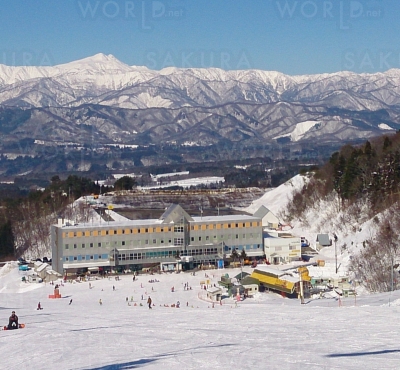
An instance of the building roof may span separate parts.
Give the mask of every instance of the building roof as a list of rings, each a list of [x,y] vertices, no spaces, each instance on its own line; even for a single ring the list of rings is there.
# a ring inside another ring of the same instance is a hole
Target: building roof
[[[239,280],[243,278],[243,279],[251,274],[248,273],[246,272],[242,272],[233,277],[238,280]]]
[[[329,235],[327,234],[318,234],[317,237],[317,241],[320,245],[325,246],[330,246],[331,244],[331,240],[330,242]]]
[[[218,293],[222,291],[222,289],[218,287],[211,287],[207,289],[207,293],[208,292],[213,294]]]
[[[252,221],[260,221],[260,218],[248,215],[242,215],[244,214],[240,215],[232,215],[212,216],[205,216],[201,217],[195,216],[191,219],[196,222],[218,222],[237,221],[247,221],[245,220]]]
[[[186,221],[190,221],[194,220],[192,218],[180,205],[176,204],[171,204],[168,208],[161,216],[159,219],[160,220],[164,223],[169,223],[173,222],[175,223],[180,222],[183,217]]]
[[[270,212],[271,212],[268,208],[263,205],[252,215],[256,217],[262,218]]]
[[[254,285],[259,285],[259,280],[256,279],[249,276],[247,276],[241,281],[241,285],[243,286]]]
[[[266,265],[268,266],[258,266],[253,270],[260,273],[265,273],[274,276],[279,277],[285,275],[287,275],[287,271],[283,271],[277,268]]]
[[[42,264],[34,269],[38,272],[48,269],[49,268],[51,268],[49,267],[51,266],[46,263],[42,263]]]
[[[228,222],[261,221],[260,218],[244,214],[236,215],[209,216],[199,217],[191,217],[179,204],[171,204],[159,219],[143,219],[110,221],[92,222],[87,222],[83,223],[58,226],[64,230],[74,230],[104,227],[112,228],[115,227],[124,227],[128,228],[133,227],[159,226],[165,224],[176,223],[180,223],[183,217],[188,222],[193,222],[198,223],[205,222]]]
[[[101,261],[90,263],[91,262],[73,263],[69,263],[71,264],[64,263],[63,266],[64,269],[81,268],[91,267],[95,267],[110,266],[110,261],[106,260],[108,261]]]

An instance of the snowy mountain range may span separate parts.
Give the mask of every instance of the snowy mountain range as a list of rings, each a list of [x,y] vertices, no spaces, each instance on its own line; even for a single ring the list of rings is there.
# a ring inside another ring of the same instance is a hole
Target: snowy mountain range
[[[263,140],[269,142],[306,142],[317,140],[322,143],[339,143],[352,139],[361,139],[400,129],[400,70],[390,70],[384,73],[368,74],[357,74],[349,72],[298,76],[290,76],[277,72],[254,70],[225,71],[217,68],[191,68],[185,69],[171,67],[156,71],[143,67],[125,65],[111,55],[98,54],[91,57],[65,64],[49,67],[22,67],[0,65],[0,135],[5,141],[32,138],[39,140],[85,143],[96,142],[119,142],[134,144],[195,140],[197,145],[207,145],[225,140],[233,142],[248,140]]]

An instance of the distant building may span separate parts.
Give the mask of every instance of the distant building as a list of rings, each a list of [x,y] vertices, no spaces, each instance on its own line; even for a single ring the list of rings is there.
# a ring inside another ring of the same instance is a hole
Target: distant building
[[[263,205],[252,215],[255,217],[261,218],[262,222],[262,226],[271,229],[277,229],[279,226],[279,219],[267,208]]]
[[[287,263],[292,261],[296,261],[301,259],[301,238],[292,235],[284,232],[264,231],[263,233],[264,247],[266,259],[272,264],[276,264]]]
[[[332,242],[330,239],[328,234],[317,234],[316,243],[316,249],[319,250],[324,247],[333,245],[332,244]]]
[[[53,269],[60,273],[90,267],[100,267],[104,270],[115,268],[120,268],[126,270],[150,265],[155,266],[167,263],[178,266],[187,263],[194,267],[204,265],[217,265],[218,261],[228,258],[235,248],[239,253],[244,250],[249,257],[263,256],[264,252],[262,234],[262,223],[260,218],[247,215],[234,215],[195,217],[191,216],[177,204],[172,204],[159,219],[130,220],[95,223],[67,224],[61,221],[51,227],[52,265]],[[184,256],[191,256],[188,263]]]

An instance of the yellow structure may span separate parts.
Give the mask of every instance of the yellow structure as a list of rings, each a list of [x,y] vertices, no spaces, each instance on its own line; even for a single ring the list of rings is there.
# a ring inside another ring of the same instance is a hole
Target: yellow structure
[[[271,289],[289,294],[295,293],[296,285],[300,280],[297,276],[294,276],[290,273],[283,271],[268,266],[264,266],[255,269],[250,277],[256,279],[266,287]],[[307,272],[308,275],[308,269]]]

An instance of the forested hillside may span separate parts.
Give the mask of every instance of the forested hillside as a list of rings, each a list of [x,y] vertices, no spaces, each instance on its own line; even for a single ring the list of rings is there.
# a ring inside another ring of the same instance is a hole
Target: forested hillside
[[[345,244],[340,245],[341,251],[349,250],[351,259],[349,270],[371,291],[388,291],[398,286],[400,252],[400,132],[393,135],[376,138],[358,146],[346,145],[332,155],[328,163],[311,174],[309,179],[301,189],[295,192],[286,212],[286,217],[290,220],[299,220],[305,227],[324,228],[329,228],[331,233],[335,232],[351,237],[346,240],[355,240],[358,233],[365,229],[369,236],[358,245],[352,241],[350,246]]]

